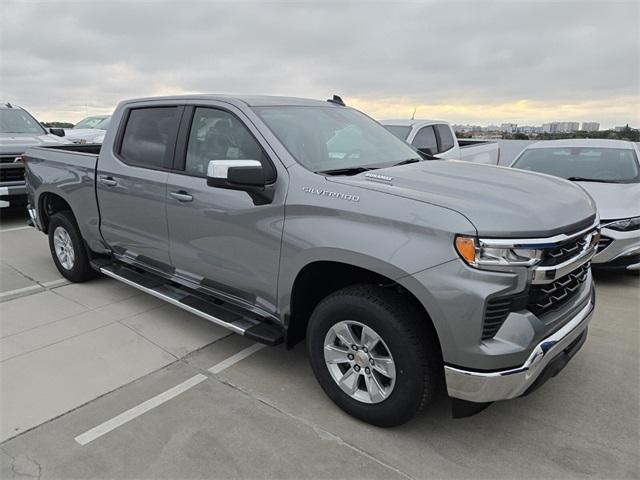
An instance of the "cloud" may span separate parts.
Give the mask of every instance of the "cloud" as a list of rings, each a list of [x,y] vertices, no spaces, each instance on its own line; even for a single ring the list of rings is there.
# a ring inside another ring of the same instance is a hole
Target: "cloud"
[[[321,2],[178,1],[40,2],[2,1],[3,27],[0,34],[0,89],[3,97],[27,107],[44,120],[77,120],[87,112],[108,112],[119,100],[132,97],[185,92],[277,94],[325,98],[336,92],[373,115],[402,116],[419,104],[425,115],[470,122],[515,121],[526,123],[560,119],[595,120],[605,124],[640,123],[640,60],[639,31],[640,4],[633,1],[605,2],[480,1],[416,2],[325,1]]]

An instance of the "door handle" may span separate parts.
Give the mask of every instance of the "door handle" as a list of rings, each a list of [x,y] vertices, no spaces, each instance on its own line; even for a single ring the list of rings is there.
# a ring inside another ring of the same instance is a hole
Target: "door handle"
[[[99,178],[99,182],[104,185],[109,187],[113,187],[117,185],[117,181],[110,176],[100,176]]]
[[[193,201],[193,196],[182,190],[180,191],[174,192],[170,192],[170,196],[175,199],[181,202],[189,202]]]

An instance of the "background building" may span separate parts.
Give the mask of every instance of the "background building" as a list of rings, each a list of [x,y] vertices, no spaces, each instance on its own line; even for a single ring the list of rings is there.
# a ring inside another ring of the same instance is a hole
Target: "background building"
[[[597,122],[584,122],[583,121],[581,130],[590,132],[593,131],[599,131],[600,124]]]

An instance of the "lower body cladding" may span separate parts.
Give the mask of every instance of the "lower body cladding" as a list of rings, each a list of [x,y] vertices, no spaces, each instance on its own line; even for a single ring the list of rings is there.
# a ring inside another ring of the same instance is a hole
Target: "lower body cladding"
[[[597,253],[593,259],[593,266],[598,268],[607,269],[614,269],[634,271],[640,270],[640,230],[622,231],[618,231],[604,227],[602,231]]]
[[[476,413],[495,401],[511,399],[528,393],[559,372],[584,343],[595,304],[595,291],[588,261],[549,283],[531,285],[526,275],[483,271],[470,268],[455,260],[413,276],[429,290],[440,294],[421,298],[430,313],[441,344],[447,392],[453,400],[453,413],[455,417],[464,417]]]
[[[0,185],[0,208],[21,207],[27,205],[26,187],[23,181],[22,183],[16,183]]]

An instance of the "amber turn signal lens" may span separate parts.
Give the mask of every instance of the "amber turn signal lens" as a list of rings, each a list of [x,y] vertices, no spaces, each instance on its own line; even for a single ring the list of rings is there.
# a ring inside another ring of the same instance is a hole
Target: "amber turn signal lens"
[[[473,263],[475,261],[476,251],[476,246],[474,238],[470,237],[458,236],[455,240],[455,246],[457,251],[462,258],[469,263]]]

